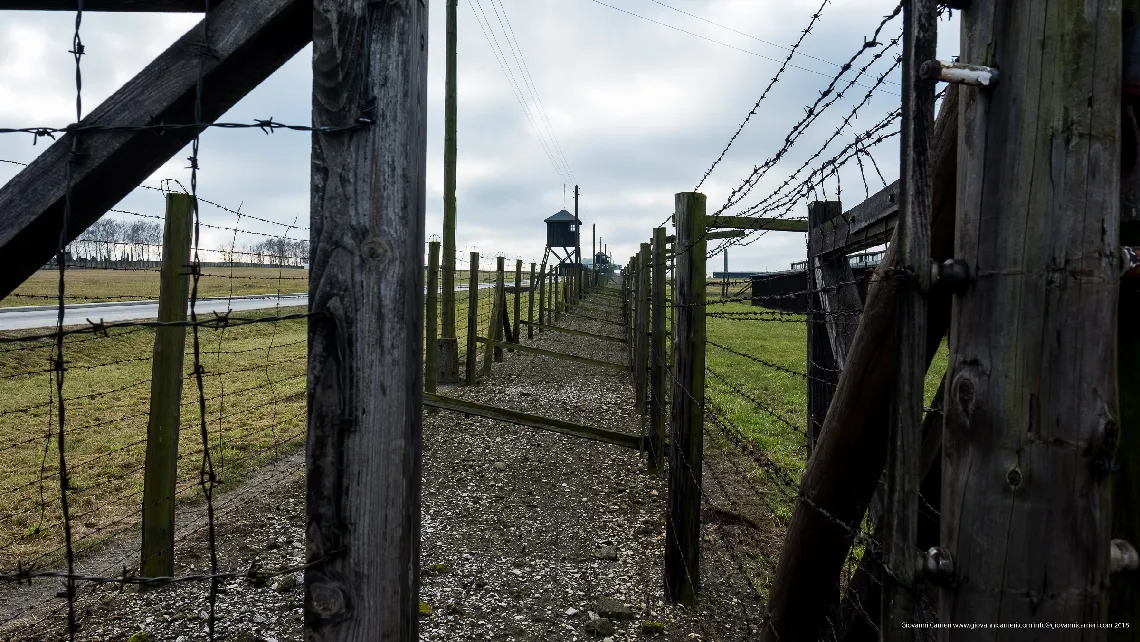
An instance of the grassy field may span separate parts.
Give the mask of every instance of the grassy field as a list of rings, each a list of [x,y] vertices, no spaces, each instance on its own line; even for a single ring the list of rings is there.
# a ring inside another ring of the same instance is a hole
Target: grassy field
[[[66,276],[65,296],[68,304],[113,301],[157,299],[159,294],[159,272],[155,270],[140,270],[68,269]],[[203,298],[301,292],[308,292],[308,270],[269,268],[204,268],[200,279],[198,297]],[[54,305],[58,292],[58,271],[40,269],[10,295],[0,300],[0,307],[43,305]]]
[[[753,445],[797,482],[805,464],[807,382],[801,373],[806,373],[806,324],[802,316],[791,316],[784,321],[749,321],[720,318],[707,318],[707,340],[768,362],[764,364],[711,345],[706,349],[706,392],[711,403],[750,438]],[[931,366],[926,381],[926,404],[932,399],[946,367],[948,352],[944,341]],[[783,518],[789,517],[794,497],[785,492],[773,492],[767,499],[774,513]],[[754,312],[760,309],[742,301],[717,305],[717,312]],[[709,434],[720,435],[719,429],[709,426]]]

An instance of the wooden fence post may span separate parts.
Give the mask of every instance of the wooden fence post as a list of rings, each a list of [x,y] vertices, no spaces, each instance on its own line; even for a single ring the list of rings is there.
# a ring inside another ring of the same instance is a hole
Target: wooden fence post
[[[536,276],[536,264],[531,261],[528,284],[528,339],[533,339],[533,330],[536,286],[535,278]]]
[[[563,297],[560,282],[560,271],[557,267],[553,275],[554,281],[554,296],[552,297],[553,313],[556,322],[560,317]]]
[[[647,399],[648,393],[649,316],[650,274],[651,268],[649,243],[641,243],[638,260],[639,270],[637,275],[638,287],[637,310],[635,336],[635,360],[634,364],[635,394],[635,407],[640,414],[646,415],[648,411]]]
[[[141,574],[147,577],[169,577],[174,575],[174,536],[178,448],[186,327],[174,325],[156,328],[153,352],[150,405],[145,456],[142,519]],[[180,323],[186,321],[190,279],[188,269],[192,235],[193,207],[191,195],[170,192],[166,197],[166,213],[163,244],[158,322]]]
[[[812,266],[816,265],[817,259],[812,249],[811,239],[819,233],[821,226],[842,212],[842,203],[835,201],[809,203],[808,208],[809,241],[807,251],[805,274],[807,281],[807,375],[807,410],[806,439],[807,453],[810,457],[824,421],[834,393],[834,386],[837,380],[838,364],[833,355],[828,333],[829,320],[821,298],[827,294],[816,278],[816,273]]]
[[[522,284],[522,259],[516,259],[514,286],[513,325],[510,341],[514,343],[519,343],[521,334],[520,329],[521,294]]]
[[[478,252],[470,252],[468,298],[468,315],[465,373],[466,385],[472,385],[476,382],[477,374],[477,346],[478,324],[479,284],[479,266],[480,256]]]
[[[1100,622],[1109,584],[1111,454],[1118,438],[1115,356],[1120,217],[1121,1],[1099,0],[1068,5],[1059,20],[1028,20],[992,0],[975,2],[962,15],[962,61],[1001,65],[1001,84],[991,90],[962,89],[957,252],[976,278],[968,292],[954,300],[944,433],[941,541],[952,557],[959,582],[940,591],[940,622]]]
[[[421,440],[423,396],[424,275],[428,9],[425,2],[380,9],[345,0],[314,0],[311,185],[311,276],[309,284],[306,481],[304,638],[310,642],[394,642],[419,638]],[[357,126],[366,114],[374,124]]]
[[[503,256],[497,257],[496,277],[492,310],[488,324],[487,333],[487,341],[483,364],[483,377],[490,375],[492,362],[502,362],[502,351],[497,344],[502,338],[503,318],[506,302],[504,288],[504,276],[505,260]]]
[[[666,595],[670,602],[694,605],[700,581],[700,518],[703,448],[705,362],[706,248],[706,197],[700,193],[686,192],[676,194],[676,274],[673,368],[674,375],[669,482],[667,509],[664,577]]]
[[[664,455],[665,391],[665,294],[665,228],[660,227],[653,230],[651,317],[652,321],[649,374],[650,384],[650,422],[649,466],[650,470],[659,470],[663,467]]]
[[[434,393],[437,389],[438,375],[438,337],[439,277],[440,241],[430,241],[429,246],[429,256],[427,276],[426,307],[425,374],[425,391]]]
[[[544,265],[540,270],[538,283],[539,291],[539,301],[538,308],[539,314],[538,321],[541,333],[542,327],[540,326],[545,326],[547,321],[546,302],[546,286],[548,277]]]

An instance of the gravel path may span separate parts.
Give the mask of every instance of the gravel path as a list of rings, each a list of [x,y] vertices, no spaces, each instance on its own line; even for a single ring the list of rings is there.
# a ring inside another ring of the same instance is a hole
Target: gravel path
[[[424,415],[422,570],[422,640],[743,640],[755,637],[763,606],[741,569],[746,567],[753,577],[770,571],[779,542],[762,529],[758,505],[740,506],[741,497],[753,497],[742,463],[711,456],[707,469],[716,483],[706,485],[708,503],[703,547],[701,604],[694,609],[664,605],[661,569],[664,541],[665,475],[648,471],[642,453],[567,436],[441,411]],[[641,435],[643,422],[633,409],[629,375],[576,363],[520,353],[509,353],[478,386],[441,389],[443,394]],[[222,499],[218,525],[219,565],[221,569],[276,568],[302,564],[304,493],[301,456],[294,455],[271,467],[272,473]],[[207,584],[194,582],[143,592],[86,586],[81,591],[79,640],[206,640]],[[302,575],[298,572],[257,587],[245,579],[225,582],[218,604],[217,640],[251,641],[301,640]],[[0,640],[66,639],[66,612],[58,599],[0,628]],[[557,332],[542,332],[529,344],[615,362],[625,362],[625,345]],[[209,568],[204,528],[183,537],[178,543],[179,575]],[[619,326],[566,314],[559,325],[613,335],[622,333]],[[600,312],[596,301],[587,314],[618,319],[618,311]],[[733,494],[731,511],[710,508],[725,505],[725,491]]]

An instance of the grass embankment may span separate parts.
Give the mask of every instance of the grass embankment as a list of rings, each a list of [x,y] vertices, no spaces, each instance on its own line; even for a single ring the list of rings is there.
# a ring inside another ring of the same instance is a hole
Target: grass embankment
[[[157,299],[159,295],[159,273],[157,269],[134,270],[76,269],[67,269],[65,293],[67,304],[76,304],[115,301]],[[203,298],[303,292],[308,292],[308,270],[293,268],[204,268],[199,283],[198,297]],[[0,300],[0,307],[43,305],[54,305],[58,292],[58,272],[52,269],[44,269],[36,272],[10,295]]]

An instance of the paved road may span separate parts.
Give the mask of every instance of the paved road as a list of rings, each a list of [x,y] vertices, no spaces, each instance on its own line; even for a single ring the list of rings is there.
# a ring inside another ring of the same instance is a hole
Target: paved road
[[[158,301],[128,301],[120,302],[65,305],[64,325],[84,324],[88,318],[93,321],[118,322],[157,318]],[[308,298],[306,293],[282,294],[279,302],[277,295],[262,295],[221,299],[203,299],[198,301],[195,307],[198,314],[224,313],[227,309],[237,312],[275,308],[279,303],[283,307],[307,306]],[[0,307],[0,330],[13,330],[52,327],[57,324],[57,308],[53,306],[29,306],[25,307]],[[480,285],[481,289],[491,288],[495,284],[485,283]],[[466,291],[466,286],[457,284],[457,291]]]

